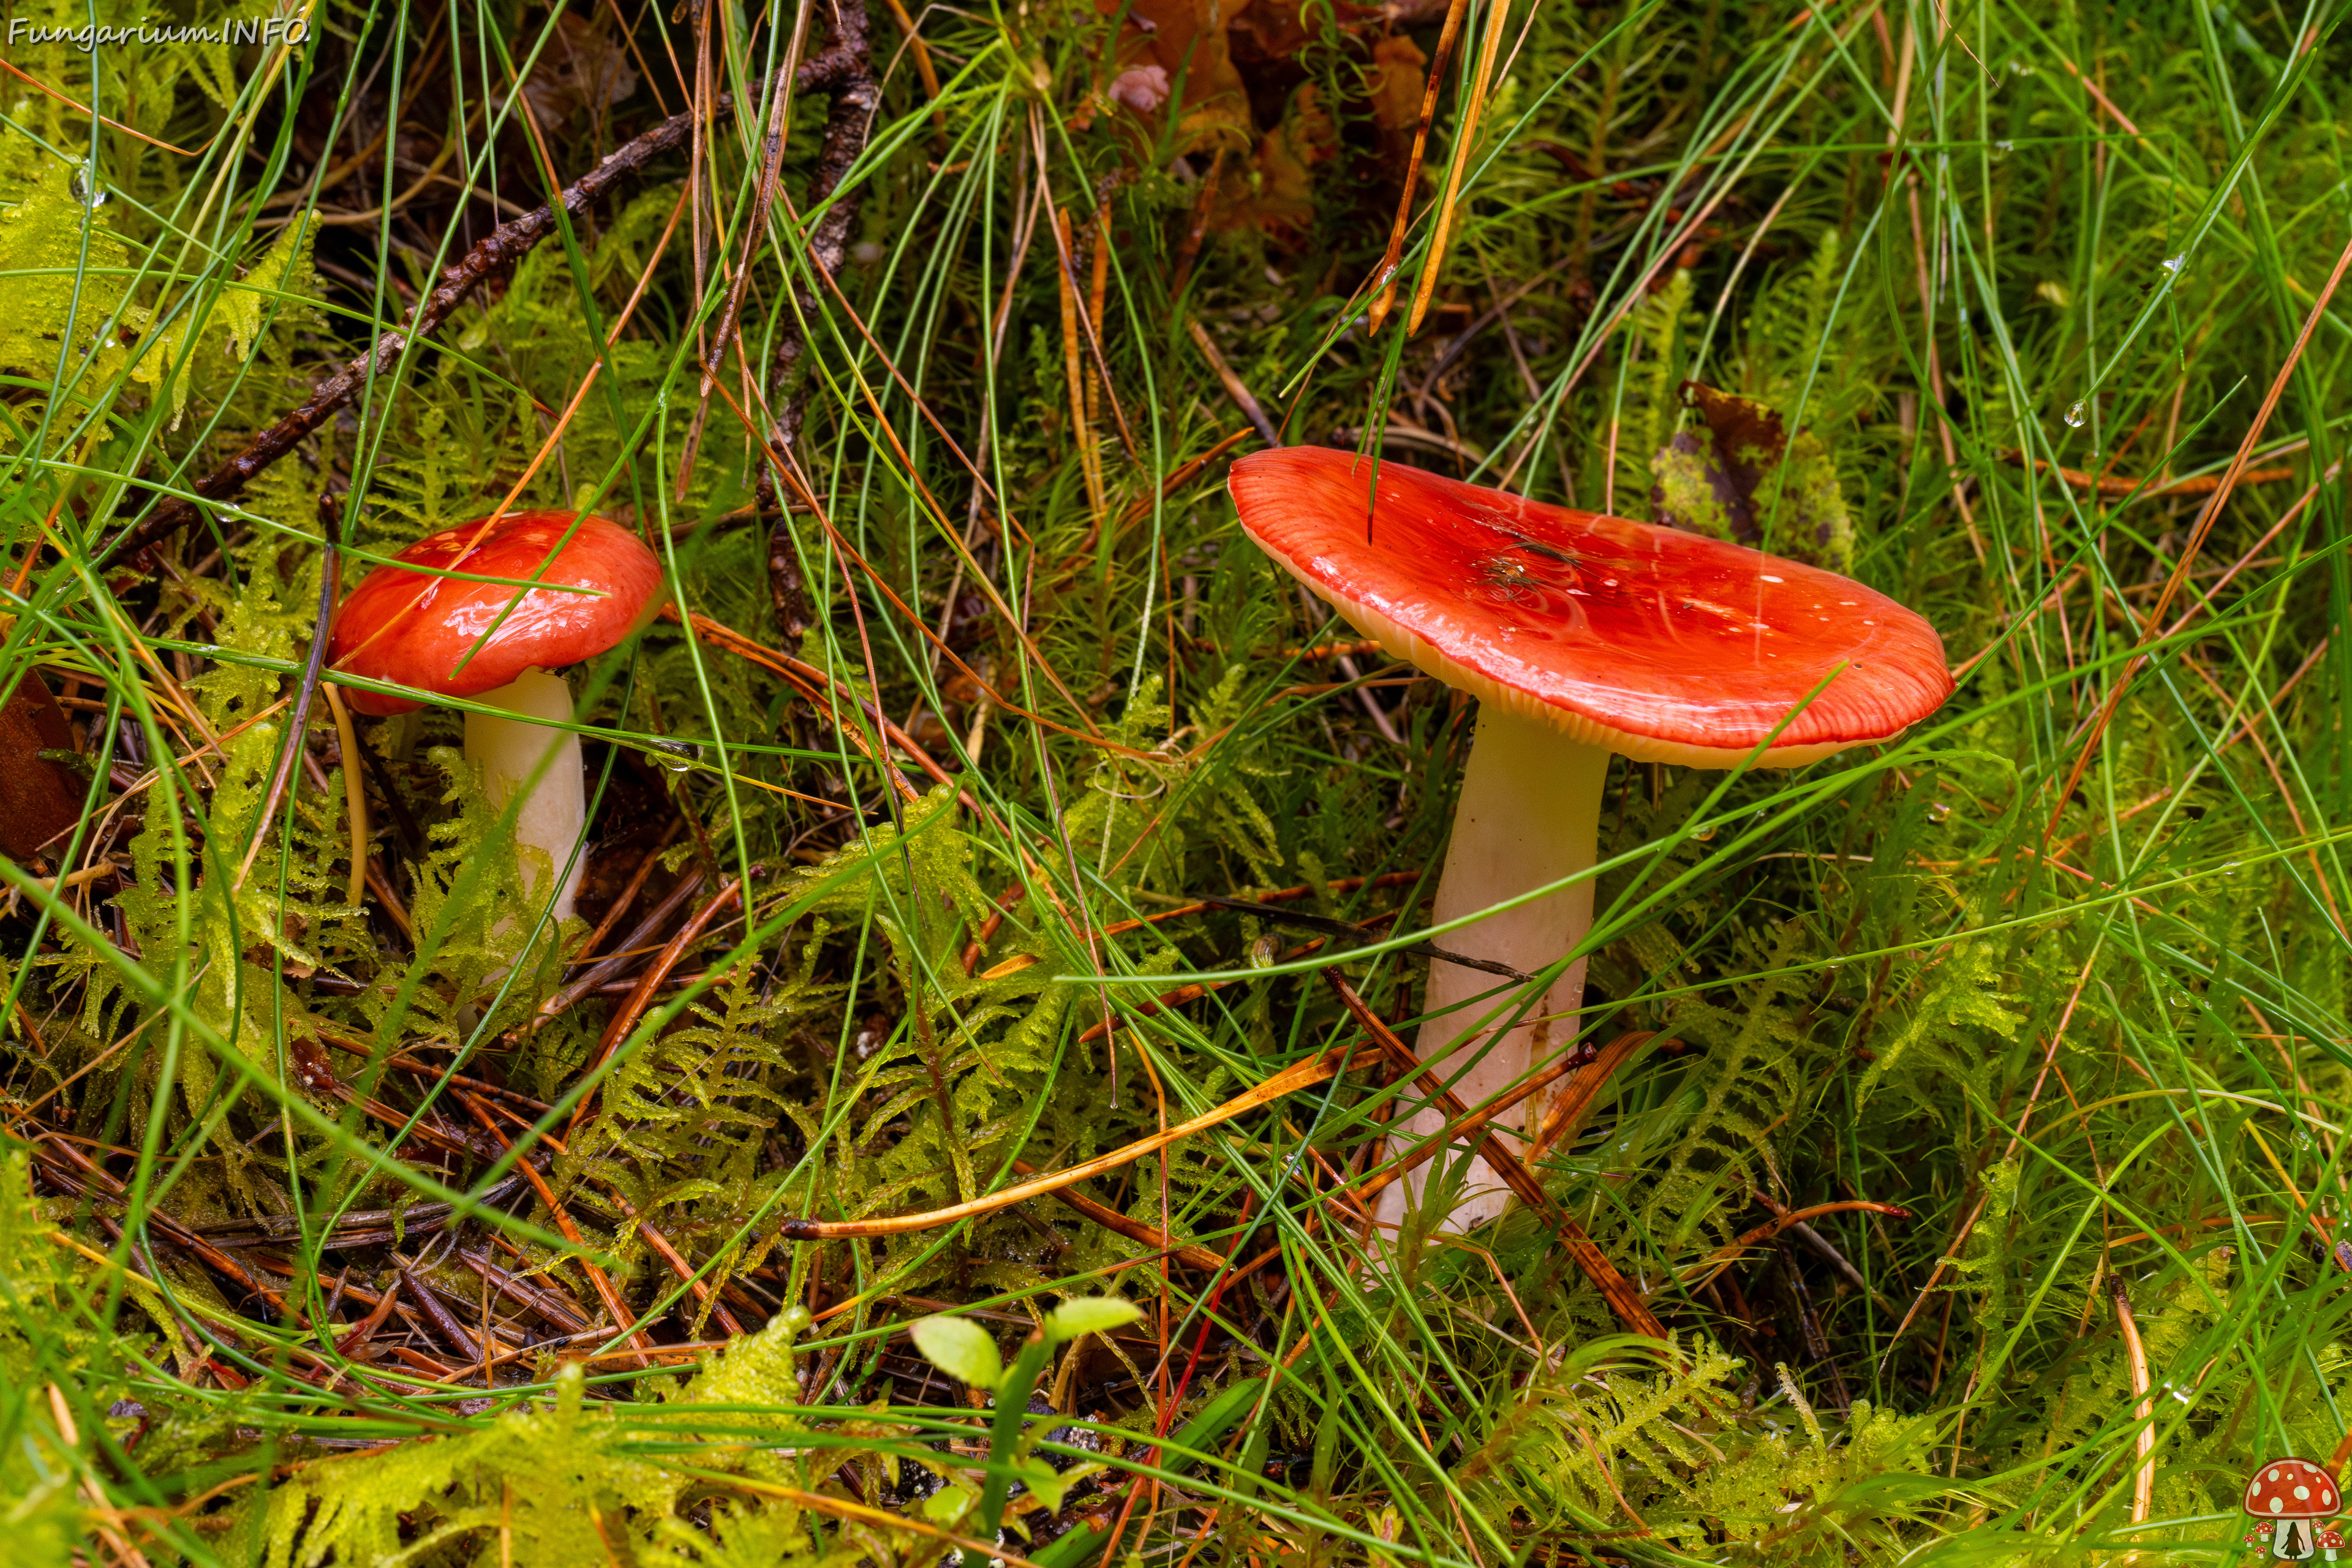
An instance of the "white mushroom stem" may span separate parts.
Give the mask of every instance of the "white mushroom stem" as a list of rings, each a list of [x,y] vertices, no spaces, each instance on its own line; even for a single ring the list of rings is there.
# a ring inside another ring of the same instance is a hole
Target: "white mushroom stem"
[[[1450,847],[1434,902],[1433,924],[1461,919],[1583,871],[1592,866],[1610,750],[1573,740],[1549,724],[1482,703],[1454,816]],[[1486,972],[1433,959],[1416,1051],[1471,1109],[1516,1084],[1576,1039],[1586,963],[1580,958],[1530,1006],[1523,987]],[[1448,950],[1535,974],[1564,957],[1585,935],[1591,922],[1593,888],[1589,879],[1436,939]],[[1485,1159],[1473,1155],[1462,1195],[1444,1225],[1449,1231],[1465,1231],[1500,1214],[1511,1196]],[[1432,1161],[1381,1192],[1378,1217],[1385,1226],[1400,1223],[1437,1163]],[[1439,1131],[1446,1118],[1432,1108],[1405,1121],[1394,1153]],[[1526,1126],[1534,1100],[1522,1100],[1489,1124],[1512,1147]],[[1526,1021],[1496,1037],[1495,1027],[1516,1014]]]
[[[474,700],[518,716],[510,719],[470,710],[466,715],[464,752],[468,761],[481,767],[486,793],[493,805],[503,808],[520,790],[529,791],[517,812],[514,832],[522,878],[534,898],[549,897],[554,919],[570,918],[585,858],[578,854],[586,824],[583,759],[577,733],[530,721],[569,721],[572,709],[568,685],[559,675],[529,669],[509,685],[482,694]]]

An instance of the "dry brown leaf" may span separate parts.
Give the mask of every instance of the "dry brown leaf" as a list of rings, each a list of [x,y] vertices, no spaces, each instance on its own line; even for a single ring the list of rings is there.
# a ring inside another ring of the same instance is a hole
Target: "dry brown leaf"
[[[1411,132],[1418,124],[1425,87],[1423,69],[1428,57],[1407,35],[1396,34],[1376,40],[1372,49],[1373,59],[1369,96],[1375,120],[1385,132]]]
[[[55,837],[70,828],[80,816],[85,790],[71,768],[40,755],[44,752],[71,753],[77,751],[71,728],[62,709],[37,673],[26,669],[5,704],[0,706],[0,848],[15,860],[26,860]]]
[[[522,91],[542,128],[552,130],[585,110],[598,112],[631,97],[640,83],[625,50],[599,25],[568,13],[558,17],[555,30],[527,79]]]
[[[1312,82],[1298,87],[1283,122],[1259,139],[1253,182],[1231,182],[1228,198],[1216,213],[1212,226],[1224,231],[1255,226],[1279,237],[1286,231],[1306,231],[1314,217],[1313,170],[1338,156],[1338,128]]]

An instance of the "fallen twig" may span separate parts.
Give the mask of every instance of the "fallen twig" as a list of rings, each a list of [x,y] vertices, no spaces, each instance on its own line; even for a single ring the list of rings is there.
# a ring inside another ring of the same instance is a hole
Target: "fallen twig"
[[[632,1350],[641,1352],[653,1349],[653,1342],[647,1337],[606,1273],[584,1258],[576,1259],[612,1317],[614,1335],[625,1339]],[[570,1215],[527,1155],[518,1154],[515,1165],[525,1176],[568,1242],[584,1251],[587,1246]],[[463,1091],[452,1091],[501,1150],[512,1147],[482,1104]]]
[[[1783,1210],[1682,1272],[1685,1287],[1697,1289],[1737,1261],[1748,1248],[1772,1239],[1785,1231],[1803,1228],[1805,1221],[1828,1214],[1849,1212],[1870,1212],[1898,1218],[1909,1218],[1909,1211],[1897,1205],[1867,1200],[1848,1200],[1829,1202],[1797,1210]]]
[[[1478,1119],[1478,1152],[1511,1190],[1554,1230],[1579,1268],[1598,1289],[1622,1322],[1636,1332],[1664,1341],[1669,1336],[1642,1298],[1577,1222],[1556,1205],[1526,1167],[1486,1125],[1490,1117]],[[1454,1138],[1454,1128],[1473,1126],[1471,1110],[1395,1034],[1336,972],[1321,972],[1349,1011],[1401,1070],[1398,1088],[1409,1079],[1431,1090],[1449,1121],[1449,1131],[1428,1141],[1439,1148]]]
[[[202,501],[225,501],[314,432],[373,381],[396,366],[413,341],[433,335],[488,278],[516,264],[556,228],[556,205],[572,214],[582,213],[626,177],[690,140],[698,112],[689,108],[604,156],[594,168],[550,203],[500,226],[443,273],[441,284],[419,301],[405,327],[383,333],[369,352],[352,360],[320,384],[301,405],[259,434],[238,454],[189,487],[196,500],[173,496],[100,551],[96,559],[102,570],[194,522],[202,513]],[[835,47],[801,64],[794,77],[803,89],[820,89],[840,84],[863,67],[863,56]],[[715,112],[727,112],[732,99],[722,94]]]
[[[1178,1242],[1173,1237],[1140,1221],[1134,1220],[1067,1187],[1055,1189],[1050,1195],[1098,1226],[1164,1253],[1193,1268],[1213,1272],[1224,1268],[1225,1258],[1203,1247]],[[1016,1158],[1011,1163],[1014,1173],[1025,1176],[1039,1175],[1038,1168]]]
[[[917,1214],[866,1220],[825,1221],[789,1216],[778,1226],[782,1240],[810,1241],[897,1235],[934,1228],[992,1213],[1035,1197],[1055,1194],[1066,1187],[1123,1166],[1202,1131],[1217,1126],[1297,1090],[1328,1081],[1344,1070],[1360,1044],[1336,1047],[1300,1062],[1211,1111],[1091,1160],[959,1205]]]
[[[1273,422],[1250,389],[1231,366],[1200,321],[1196,317],[1187,321],[1188,332],[1234,405],[1247,418],[1268,447],[1278,447],[1284,445]]]
[[[1617,1069],[1654,1044],[1659,1048],[1675,1052],[1683,1048],[1679,1041],[1660,1038],[1653,1031],[1634,1030],[1621,1035],[1578,1063],[1571,1058],[1567,1065],[1577,1068],[1569,1083],[1546,1109],[1536,1134],[1529,1140],[1526,1161],[1534,1164],[1562,1145],[1572,1145],[1589,1118],[1601,1089]]]
[[[835,38],[824,56],[842,62],[827,84],[834,89],[817,164],[807,199],[812,207],[832,201],[808,235],[806,262],[828,283],[843,264],[860,205],[855,194],[840,194],[841,183],[864,150],[879,96],[869,65],[866,11],[862,0],[844,0],[829,8]],[[795,308],[782,320],[768,376],[772,420],[771,440],[782,452],[797,451],[805,405],[807,346],[800,325],[815,314],[818,303],[813,290],[795,289]],[[783,489],[781,472],[769,461],[761,467],[758,500],[763,513],[778,504]],[[797,217],[788,195],[782,199],[786,213]],[[715,373],[718,353],[714,350],[710,370]]]
[[[2224,476],[2218,474],[2192,476],[2171,480],[2098,475],[2059,466],[2045,459],[2034,458],[2030,465],[2038,471],[2053,473],[2071,487],[2113,497],[2140,495],[2144,500],[2170,496],[2208,496],[2220,488]],[[2290,467],[2248,470],[2240,476],[2240,483],[2278,482],[2294,478],[2294,470]],[[2021,464],[2026,459],[2022,448],[2011,448],[2002,454],[2002,460]]]
[[[710,921],[730,906],[742,892],[741,879],[730,879],[691,914],[640,977],[635,989],[608,1022],[588,1071],[593,1073],[604,1063],[641,1017],[661,981],[671,972],[704,933]],[[585,1098],[574,1112],[569,1128],[574,1131],[589,1112]]]

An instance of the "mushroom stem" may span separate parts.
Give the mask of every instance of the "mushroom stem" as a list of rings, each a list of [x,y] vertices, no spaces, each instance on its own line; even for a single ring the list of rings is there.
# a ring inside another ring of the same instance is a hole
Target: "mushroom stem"
[[[584,860],[577,852],[584,835],[586,816],[582,754],[577,734],[530,721],[569,721],[572,714],[569,687],[560,675],[529,668],[509,685],[480,694],[475,700],[519,716],[512,719],[468,710],[465,723],[465,756],[482,770],[486,794],[493,805],[503,808],[520,788],[529,792],[517,811],[514,832],[522,879],[537,899],[552,885],[551,915],[558,921],[571,917]]]
[[[1434,923],[1455,921],[1590,868],[1595,859],[1599,813],[1611,751],[1572,739],[1547,722],[1482,703],[1454,815],[1452,838],[1433,908]],[[1515,1084],[1575,1039],[1586,963],[1579,958],[1533,1005],[1491,973],[1440,961],[1432,962],[1416,1050],[1473,1109]],[[1589,879],[1499,913],[1443,940],[1452,950],[1534,973],[1557,962],[1581,940],[1591,926],[1593,888]],[[1462,1195],[1444,1224],[1450,1232],[1465,1232],[1501,1213],[1511,1195],[1486,1161],[1473,1152]],[[1381,1194],[1379,1220],[1392,1227],[1419,1199],[1431,1163],[1412,1173]],[[1444,1112],[1431,1108],[1404,1122],[1398,1142],[1419,1142],[1444,1127]],[[1533,1101],[1523,1101],[1497,1117],[1490,1127],[1507,1137],[1524,1131]],[[1516,1014],[1528,1020],[1496,1036],[1493,1026]]]

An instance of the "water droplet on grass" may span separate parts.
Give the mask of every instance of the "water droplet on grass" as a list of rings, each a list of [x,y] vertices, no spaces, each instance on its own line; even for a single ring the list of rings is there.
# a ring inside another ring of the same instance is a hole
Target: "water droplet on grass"
[[[696,744],[649,737],[646,742],[651,760],[666,771],[674,773],[687,773],[701,757],[701,748]]]
[[[2080,428],[2086,423],[2086,405],[2084,401],[2078,400],[2069,406],[2063,416],[2064,422],[2069,427]]]

